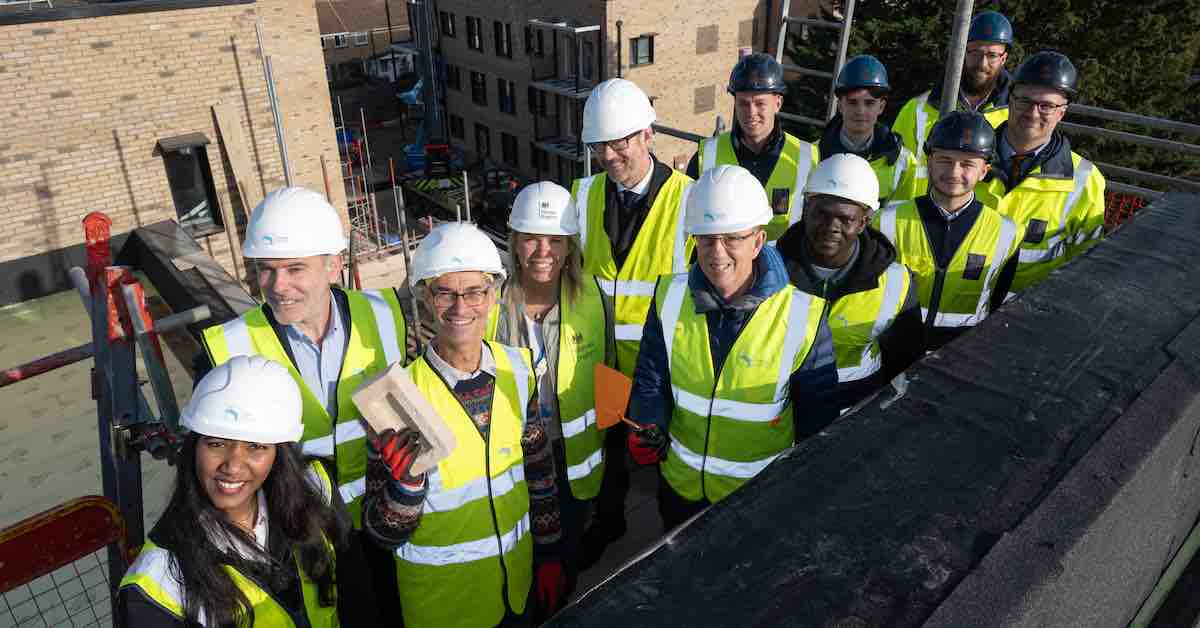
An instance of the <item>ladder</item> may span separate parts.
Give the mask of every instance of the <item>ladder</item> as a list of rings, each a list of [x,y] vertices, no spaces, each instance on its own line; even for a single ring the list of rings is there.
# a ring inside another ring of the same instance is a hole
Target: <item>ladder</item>
[[[781,19],[775,57],[787,72],[827,79],[830,83],[827,111],[825,121],[806,116],[781,112],[777,114],[781,119],[822,127],[836,114],[836,98],[834,92],[837,77],[845,63],[856,2],[856,0],[844,0],[843,19],[839,22],[814,18],[790,16],[791,0],[783,0],[781,11]],[[802,67],[782,62],[787,38],[789,24],[795,24],[831,30],[836,30],[840,33],[834,68],[832,72],[811,68]]]

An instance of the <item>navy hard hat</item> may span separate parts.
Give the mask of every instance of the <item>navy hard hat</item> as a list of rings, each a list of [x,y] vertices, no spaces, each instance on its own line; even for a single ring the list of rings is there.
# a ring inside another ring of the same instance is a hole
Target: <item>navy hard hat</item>
[[[784,94],[786,90],[784,81],[782,65],[771,56],[764,53],[754,53],[741,58],[732,70],[727,88],[730,95],[741,91],[762,92]]]
[[[847,60],[837,78],[835,85],[835,94],[839,96],[849,91],[862,88],[890,90],[886,67],[874,56],[864,54],[853,57]]]
[[[1053,88],[1063,93],[1070,99],[1074,99],[1077,95],[1077,88],[1078,76],[1076,68],[1066,55],[1055,51],[1041,51],[1032,55],[1020,65],[1014,77],[1015,85],[1027,84]]]
[[[934,125],[924,146],[925,153],[930,156],[934,150],[952,150],[973,153],[991,162],[995,148],[995,131],[986,118],[980,113],[973,111],[954,111],[939,119]]]
[[[974,16],[970,23],[967,40],[1003,44],[1010,47],[1014,43],[1013,29],[1009,20],[1003,15],[994,11],[985,11]]]

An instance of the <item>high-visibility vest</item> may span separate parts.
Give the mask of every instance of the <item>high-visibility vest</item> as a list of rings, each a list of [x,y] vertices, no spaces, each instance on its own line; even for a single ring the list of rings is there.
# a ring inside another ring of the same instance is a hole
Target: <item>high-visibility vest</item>
[[[408,541],[394,551],[404,624],[411,628],[451,626],[495,626],[504,616],[507,608],[518,614],[523,612],[532,581],[532,539],[530,529],[530,500],[526,483],[521,441],[527,406],[536,386],[528,350],[487,342],[496,366],[494,391],[486,440],[437,371],[422,356],[407,367],[414,383],[454,433],[456,446],[450,455],[427,473],[427,489],[418,526]]]
[[[862,380],[872,376],[882,368],[882,359],[879,338],[891,325],[900,312],[910,287],[911,278],[907,269],[897,262],[892,262],[879,277],[879,284],[876,288],[844,295],[829,305],[827,315],[835,350],[839,382],[844,383]]]
[[[1093,163],[1072,152],[1073,175],[1068,177],[1043,174],[1040,166],[1035,168],[1011,190],[1006,191],[1005,184],[997,177],[979,183],[975,190],[980,200],[1021,225],[1025,231],[1020,246],[1018,267],[1010,292],[1015,294],[1038,283],[1054,270],[1099,241],[1103,234],[1105,215],[1105,179]]]
[[[351,323],[347,333],[349,337],[336,389],[337,415],[336,424],[325,407],[310,390],[276,335],[261,306],[221,325],[206,328],[201,337],[214,366],[221,364],[236,356],[260,355],[285,365],[302,391],[304,429],[301,443],[303,454],[331,458],[335,463],[339,490],[356,529],[361,528],[361,499],[366,490],[365,481],[367,463],[364,421],[351,396],[367,378],[394,363],[404,361],[406,356],[406,329],[400,303],[393,290],[345,291]]]
[[[687,269],[694,242],[684,231],[685,203],[693,180],[677,171],[673,171],[659,190],[623,265],[618,269],[612,254],[612,245],[605,229],[607,175],[602,173],[575,181],[572,188],[572,198],[579,213],[581,247],[583,258],[583,270],[596,276],[603,292],[614,299],[615,333],[618,369],[631,378],[636,364],[642,333],[657,279],[660,275],[681,272]]]
[[[901,146],[896,160],[890,163],[886,156],[877,158],[869,162],[872,169],[875,173],[879,184],[879,196],[880,208],[891,202],[898,202],[912,199],[925,192],[918,192],[918,181],[919,161],[906,146]]]
[[[559,305],[560,309],[556,382],[559,418],[565,446],[567,476],[573,497],[580,500],[592,499],[598,494],[604,469],[603,437],[596,426],[594,391],[594,367],[605,362],[607,316],[598,283],[594,276],[583,272],[579,292],[574,303],[568,298],[566,283],[560,285]],[[498,302],[489,313],[486,340],[496,340],[502,303]]]
[[[183,583],[170,572],[171,552],[148,540],[122,579],[120,588],[135,587],[161,608],[181,621],[185,619]],[[287,612],[268,592],[230,566],[222,565],[225,570],[250,603],[255,627],[295,628],[295,624]],[[321,606],[318,586],[311,581],[297,562],[297,568],[301,578],[301,590],[307,617],[312,628],[338,628],[339,622],[335,606]],[[332,490],[332,482],[319,462],[312,462],[308,474],[319,486],[328,499]],[[206,625],[205,613],[201,608],[199,623]],[[332,553],[334,548],[327,541],[326,548]],[[239,626],[249,626],[249,622],[242,622]]]
[[[928,190],[927,157],[924,151],[924,144],[933,126],[940,117],[938,103],[929,103],[930,92],[926,91],[907,102],[898,114],[892,126],[893,130],[899,134],[905,146],[909,148],[918,161],[914,198],[924,195]],[[988,120],[992,127],[996,128],[1009,119],[1009,107],[1007,103],[1001,106],[990,106],[978,111]]]
[[[804,191],[811,171],[819,162],[819,149],[815,145],[784,132],[784,144],[776,164],[764,186],[769,200],[777,212],[786,207],[786,213],[777,213],[765,227],[768,243],[773,245],[788,227],[801,219],[804,205]],[[739,165],[730,132],[703,140],[698,148],[698,172],[702,173],[718,165]]]
[[[660,279],[655,299],[662,322],[674,407],[669,427],[670,448],[660,468],[664,478],[676,493],[692,502],[704,498],[716,503],[756,475],[794,442],[793,403],[788,390],[791,374],[802,366],[816,338],[825,303],[823,299],[787,286],[760,304],[733,343],[720,372],[715,372],[705,313],[697,313],[685,273]]]
[[[871,221],[893,244],[897,251],[897,261],[910,269],[916,278],[923,319],[927,326],[946,328],[970,327],[980,323],[988,314],[990,297],[1002,267],[1017,250],[1022,231],[1013,221],[985,205],[967,237],[955,252],[947,268],[938,268],[915,200],[887,207]],[[931,310],[935,316],[930,320]]]

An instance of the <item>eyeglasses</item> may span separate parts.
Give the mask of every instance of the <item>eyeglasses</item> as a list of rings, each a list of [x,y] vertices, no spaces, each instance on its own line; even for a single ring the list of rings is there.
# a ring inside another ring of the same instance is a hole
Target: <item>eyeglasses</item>
[[[606,146],[615,152],[623,152],[628,148],[630,140],[642,132],[640,130],[621,138],[602,142],[592,142],[585,145],[594,153],[599,153],[604,146]]]
[[[993,64],[1005,57],[1008,52],[989,52],[981,50],[966,50],[966,56],[976,58],[981,58],[991,64]]]
[[[1015,96],[1010,99],[1010,105],[1022,110],[1028,109],[1032,106],[1036,105],[1037,111],[1044,116],[1049,116],[1057,110],[1068,106],[1070,103],[1056,103],[1045,101],[1035,101],[1027,97],[1019,96]]]
[[[483,304],[486,300],[490,288],[485,288],[481,289],[472,289],[461,293],[448,290],[433,290],[432,295],[433,301],[438,307],[445,308],[452,307],[460,297],[468,307],[476,307]]]
[[[743,235],[731,235],[727,234],[713,235],[696,235],[695,238],[698,244],[703,244],[707,246],[711,246],[719,243],[726,249],[736,248],[740,246],[749,239],[757,235],[757,230]]]

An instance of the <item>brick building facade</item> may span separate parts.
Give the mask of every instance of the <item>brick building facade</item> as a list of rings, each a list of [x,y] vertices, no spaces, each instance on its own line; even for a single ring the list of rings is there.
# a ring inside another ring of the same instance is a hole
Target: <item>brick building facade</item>
[[[189,2],[134,1],[117,4],[76,2],[70,7],[0,12],[0,87],[13,104],[1,116],[5,132],[0,139],[0,264],[7,267],[8,284],[21,283],[0,287],[0,302],[9,303],[64,289],[66,268],[81,261],[82,217],[91,211],[103,211],[112,218],[114,235],[166,219],[180,220],[189,210],[231,210],[243,222],[244,212],[211,108],[218,103],[231,104],[240,124],[252,171],[250,184],[259,196],[285,183],[255,26],[261,18],[266,55],[271,55],[280,109],[295,184],[324,191],[321,155],[327,159],[336,180],[338,157],[313,0],[196,0]],[[229,240],[218,219],[189,221],[197,241],[232,273]],[[345,212],[345,194],[339,186],[331,190],[332,204]]]

